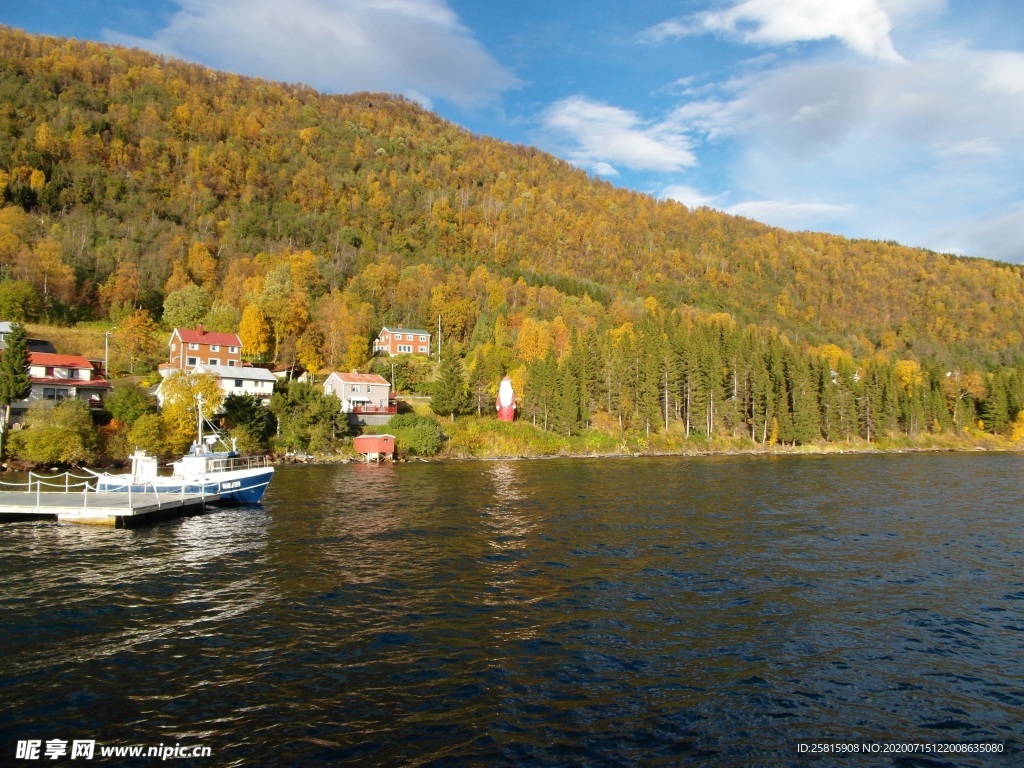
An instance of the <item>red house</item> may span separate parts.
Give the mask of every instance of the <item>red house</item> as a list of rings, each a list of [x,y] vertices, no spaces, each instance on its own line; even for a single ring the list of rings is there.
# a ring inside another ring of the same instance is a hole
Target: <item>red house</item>
[[[381,352],[394,356],[401,354],[416,354],[429,355],[430,349],[431,334],[427,331],[419,329],[407,329],[399,327],[394,328],[384,327],[374,341],[373,346],[374,354]]]
[[[383,458],[393,460],[395,455],[395,436],[385,435],[361,435],[354,438],[354,446],[357,453],[365,456],[367,461],[379,461]]]
[[[241,341],[236,333],[206,332],[200,324],[195,329],[175,328],[169,341],[169,362],[161,369],[190,369],[199,364],[230,367],[238,367],[242,366],[241,355]]]

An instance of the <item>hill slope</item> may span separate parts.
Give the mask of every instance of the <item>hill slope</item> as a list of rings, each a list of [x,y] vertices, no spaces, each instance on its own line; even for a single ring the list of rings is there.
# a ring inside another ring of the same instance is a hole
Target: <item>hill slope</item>
[[[540,152],[472,135],[399,98],[378,95],[324,96],[306,88],[236,77],[133,50],[27,35],[4,28],[0,33],[0,154],[4,200],[17,208],[3,216],[0,264],[44,289],[53,313],[104,316],[118,300],[142,301],[158,312],[166,295],[192,281],[239,314],[246,297],[226,294],[233,261],[258,255],[311,250],[322,281],[317,290],[343,289],[369,265],[386,262],[399,272],[419,263],[441,268],[486,266],[492,275],[553,287],[562,295],[588,296],[604,305],[653,296],[666,308],[689,306],[705,312],[727,312],[739,321],[767,324],[810,342],[834,342],[861,355],[876,346],[901,354],[990,364],[1020,360],[1024,349],[1024,284],[1020,267],[947,256],[891,244],[774,229],[750,221],[617,189]],[[390,304],[373,301],[373,322],[431,323],[424,303],[395,298]],[[115,275],[137,266],[139,284],[117,289]],[[271,258],[239,268],[252,276],[271,271]]]

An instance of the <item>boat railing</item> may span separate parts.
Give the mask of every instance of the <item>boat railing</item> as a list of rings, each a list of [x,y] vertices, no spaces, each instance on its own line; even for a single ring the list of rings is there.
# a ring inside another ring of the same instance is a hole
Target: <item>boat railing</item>
[[[206,473],[241,470],[268,467],[269,463],[268,457],[264,456],[248,456],[244,457],[235,457],[213,458],[207,459],[206,468]]]
[[[45,493],[51,492],[68,493],[96,490],[96,476],[80,476],[67,472],[56,475],[47,475],[29,472],[27,480],[20,482],[14,482],[0,481],[0,489],[6,490]]]
[[[27,480],[22,482],[0,481],[0,490],[9,491],[34,493],[36,497],[36,512],[41,508],[40,497],[46,493],[80,494],[82,498],[82,510],[87,511],[89,507],[88,496],[96,494],[126,494],[130,507],[134,496],[150,494],[155,497],[158,507],[162,506],[162,499],[173,499],[180,496],[183,501],[186,494],[186,484],[183,482],[178,492],[160,491],[156,482],[147,480],[137,482],[127,479],[123,484],[112,481],[115,476],[95,473],[87,476],[80,476],[67,472],[57,475],[45,475],[29,472]],[[204,502],[208,495],[216,495],[219,489],[215,481],[196,483],[193,490],[190,484],[188,494],[200,496]],[[100,488],[100,481],[102,476],[103,482]]]

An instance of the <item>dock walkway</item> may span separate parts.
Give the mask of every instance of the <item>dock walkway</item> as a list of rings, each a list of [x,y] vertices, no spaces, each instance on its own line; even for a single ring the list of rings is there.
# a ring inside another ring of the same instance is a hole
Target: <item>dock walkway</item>
[[[133,527],[171,518],[199,514],[205,511],[206,505],[220,500],[219,493],[188,494],[182,493],[98,492],[90,482],[91,478],[77,478],[73,475],[45,476],[30,474],[28,483],[0,483],[0,523],[27,520],[53,519],[63,522],[121,527]],[[12,487],[25,490],[6,490]]]

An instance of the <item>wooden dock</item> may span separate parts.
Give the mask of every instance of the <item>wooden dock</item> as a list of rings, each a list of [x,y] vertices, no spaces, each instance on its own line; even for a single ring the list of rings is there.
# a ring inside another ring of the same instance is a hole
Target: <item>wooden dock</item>
[[[55,519],[62,522],[121,527],[133,527],[163,520],[204,513],[206,505],[219,500],[219,494],[172,494],[101,492],[89,490],[65,492],[0,491],[0,523],[21,520]]]

